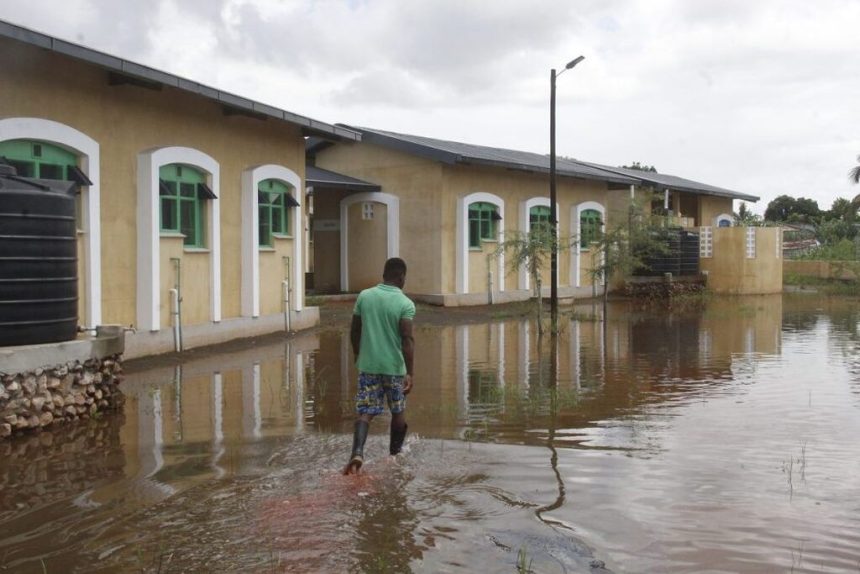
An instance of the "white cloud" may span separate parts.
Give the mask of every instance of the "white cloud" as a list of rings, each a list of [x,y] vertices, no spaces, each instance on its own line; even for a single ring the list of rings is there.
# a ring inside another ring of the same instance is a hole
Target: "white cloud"
[[[287,109],[323,119],[483,144],[546,152],[548,145],[549,70],[582,53],[587,60],[558,79],[558,147],[561,154],[612,164],[642,161],[672,173],[764,197],[757,210],[781,192],[812,197],[827,208],[836,196],[853,196],[859,189],[848,185],[846,173],[860,151],[856,97],[860,90],[856,36],[860,26],[860,3],[852,0],[695,0],[532,1],[448,0],[155,0],[151,1],[69,0],[60,12],[49,0],[6,1],[0,7],[0,17]]]

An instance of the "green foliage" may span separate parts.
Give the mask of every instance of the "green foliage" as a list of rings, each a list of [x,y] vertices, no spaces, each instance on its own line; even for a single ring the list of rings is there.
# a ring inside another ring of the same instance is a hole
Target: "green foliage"
[[[569,237],[560,237],[552,231],[551,225],[544,223],[537,223],[531,226],[531,231],[525,232],[516,230],[505,232],[503,241],[498,246],[492,256],[498,256],[503,253],[507,253],[507,264],[510,272],[515,273],[520,269],[525,267],[531,279],[537,312],[539,332],[543,333],[543,327],[541,319],[541,300],[542,272],[551,264],[551,254],[555,248],[559,254],[566,251],[575,243],[576,239]]]
[[[833,203],[829,212],[826,213],[826,218],[840,220],[848,222],[854,222],[857,214],[858,205],[845,198],[837,198]]]
[[[638,161],[634,161],[631,165],[626,165],[620,166],[623,168],[655,173],[658,173],[656,169],[653,165],[642,164]]]
[[[765,210],[764,217],[765,221],[786,222],[800,222],[811,223],[822,214],[816,200],[801,197],[796,198],[786,195],[781,195],[770,202]]]
[[[855,184],[860,184],[860,155],[857,158],[858,165],[853,167],[849,172],[849,179]]]
[[[647,260],[667,254],[669,249],[665,236],[666,231],[660,219],[652,217],[648,212],[654,197],[648,194],[642,194],[628,204],[628,216],[626,221],[619,221],[607,226],[592,245],[598,255],[590,274],[594,282],[602,280],[607,281],[614,275],[625,277],[631,276],[636,269],[647,268]]]
[[[831,244],[827,244],[818,246],[799,256],[798,259],[803,260],[856,261],[856,246],[854,242],[848,239],[843,239]]]
[[[821,243],[828,246],[835,245],[843,241],[851,242],[857,235],[857,229],[851,221],[834,219],[824,221],[816,227],[816,238]]]
[[[743,226],[763,226],[764,222],[762,217],[753,213],[747,206],[745,202],[741,201],[739,207],[738,212],[734,214],[735,221],[736,225]]]

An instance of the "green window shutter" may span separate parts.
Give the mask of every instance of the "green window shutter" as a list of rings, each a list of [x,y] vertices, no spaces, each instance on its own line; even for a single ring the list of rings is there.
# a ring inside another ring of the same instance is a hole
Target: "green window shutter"
[[[529,209],[529,230],[533,229],[535,225],[542,224],[550,225],[551,214],[550,207],[546,206],[535,206]]]
[[[582,212],[580,216],[580,246],[587,249],[591,243],[597,241],[600,235],[602,222],[601,215],[597,210],[587,209]]]
[[[469,232],[469,248],[480,248],[481,244],[481,240],[496,240],[496,235],[497,221],[501,218],[498,213],[495,205],[489,203],[477,202],[469,205],[468,210]]]
[[[290,235],[289,221],[290,210],[299,204],[291,197],[292,186],[281,180],[270,179],[261,181],[258,187],[259,224],[259,245],[270,247],[274,245],[273,234]]]
[[[198,169],[182,164],[168,164],[159,169],[160,184],[161,220],[161,230],[182,233],[185,237],[183,242],[186,247],[205,247],[205,199],[201,198],[198,192],[198,184],[206,184],[206,175]]]

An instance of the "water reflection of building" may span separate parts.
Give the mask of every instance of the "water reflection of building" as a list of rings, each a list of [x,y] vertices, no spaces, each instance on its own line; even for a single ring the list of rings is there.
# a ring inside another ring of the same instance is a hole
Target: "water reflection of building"
[[[126,424],[119,430],[129,458],[126,468],[129,477],[137,477],[133,485],[144,499],[159,499],[176,491],[187,478],[197,480],[208,475],[217,478],[236,468],[226,468],[236,460],[248,461],[244,458],[228,456],[232,444],[237,447],[273,436],[279,436],[302,430],[304,423],[305,371],[317,346],[317,339],[307,336],[280,344],[256,348],[221,356],[213,356],[189,361],[180,365],[135,372],[133,366],[124,383]]]

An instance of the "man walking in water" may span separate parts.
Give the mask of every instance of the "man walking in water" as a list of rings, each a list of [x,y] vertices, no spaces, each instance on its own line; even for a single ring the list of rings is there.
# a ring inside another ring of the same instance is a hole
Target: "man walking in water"
[[[406,397],[412,389],[414,342],[412,334],[412,323],[415,313],[415,304],[402,293],[406,278],[406,264],[401,258],[390,258],[385,263],[382,283],[362,291],[357,298],[352,319],[350,336],[359,376],[356,410],[359,416],[355,423],[351,458],[344,469],[344,474],[357,474],[364,461],[364,448],[371,420],[384,411],[383,400],[387,401],[392,416],[390,432],[390,455],[399,454],[404,442],[407,430],[405,415]]]

